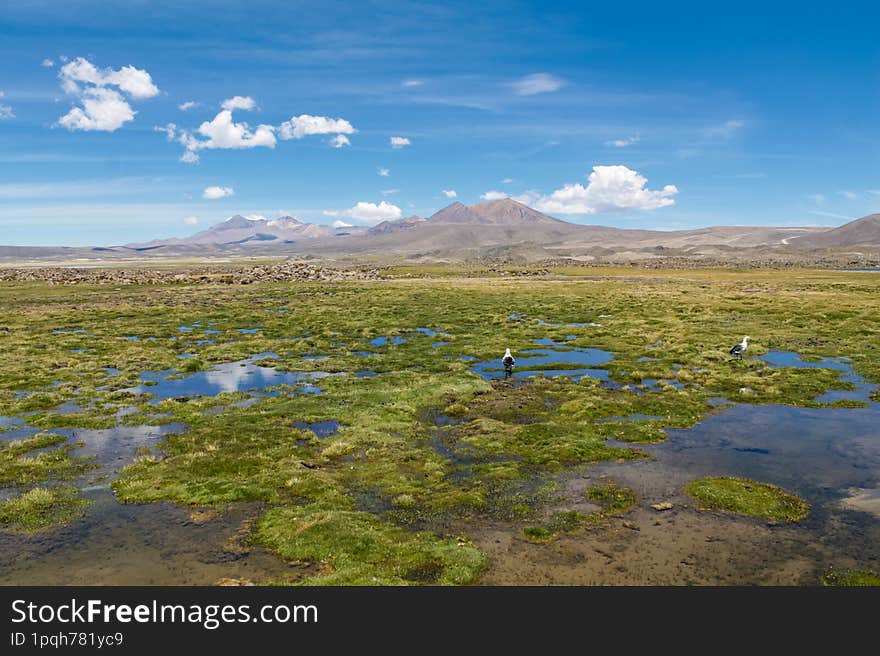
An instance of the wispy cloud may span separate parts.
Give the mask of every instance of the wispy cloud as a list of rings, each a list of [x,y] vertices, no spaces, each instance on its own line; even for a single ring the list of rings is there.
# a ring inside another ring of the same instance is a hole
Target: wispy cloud
[[[605,145],[609,147],[619,148],[623,148],[637,144],[640,140],[640,135],[633,135],[633,136],[605,141]]]
[[[566,82],[560,78],[547,73],[538,73],[523,77],[511,84],[515,94],[522,96],[528,96],[540,94],[554,92],[565,86]]]
[[[840,219],[849,220],[847,221],[853,220],[854,217],[839,214],[830,212],[816,210],[812,210],[808,212],[813,215],[821,216]]]
[[[732,138],[737,132],[746,126],[746,122],[741,119],[730,119],[720,124],[708,126],[702,132],[704,137],[708,139],[720,139],[724,140]]]

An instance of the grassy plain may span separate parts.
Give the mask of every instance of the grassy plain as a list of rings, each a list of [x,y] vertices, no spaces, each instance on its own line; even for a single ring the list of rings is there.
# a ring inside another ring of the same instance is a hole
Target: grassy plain
[[[255,500],[266,504],[265,514],[254,523],[251,539],[289,559],[320,564],[320,572],[304,582],[357,584],[468,583],[477,579],[485,556],[451,526],[495,517],[522,521],[538,541],[592,522],[574,516],[538,523],[542,502],[554,491],[553,474],[584,463],[645,458],[637,445],[665,440],[664,428],[692,426],[714,410],[711,399],[816,406],[815,397],[826,390],[852,387],[830,369],[773,368],[757,357],[771,349],[793,350],[805,357],[846,356],[865,379],[880,383],[880,275],[821,271],[646,271],[630,269],[552,269],[550,275],[499,276],[475,269],[394,268],[383,281],[232,285],[99,286],[10,283],[0,285],[0,416],[21,417],[42,430],[41,455],[27,456],[33,445],[0,447],[0,484],[22,493],[53,485],[84,467],[73,445],[50,442],[53,427],[89,428],[182,422],[187,428],[125,466],[112,486],[121,502],[172,502],[210,507]],[[179,377],[267,352],[262,363],[281,370],[338,373],[317,382],[322,394],[306,395],[284,387],[243,408],[244,392],[151,401],[130,391],[145,371],[166,371]],[[515,355],[548,338],[566,346],[612,351],[614,360],[602,366],[619,385],[612,388],[593,378],[537,378],[528,383],[484,380],[471,370],[472,360],[495,360],[510,346]],[[623,512],[635,499],[611,488],[590,492],[605,513]],[[339,433],[323,439],[293,423],[338,420]],[[748,333],[753,340],[744,362],[732,362],[726,350]],[[399,344],[371,345],[377,337],[402,338]],[[52,412],[63,403],[77,404],[66,415]],[[24,524],[25,510],[8,523]],[[455,418],[440,426],[438,416]]]

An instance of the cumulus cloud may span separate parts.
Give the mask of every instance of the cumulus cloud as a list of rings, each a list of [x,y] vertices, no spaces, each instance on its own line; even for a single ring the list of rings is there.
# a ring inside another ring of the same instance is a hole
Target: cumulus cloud
[[[640,135],[634,135],[625,138],[619,139],[609,140],[605,142],[606,146],[618,148],[622,148],[637,144],[640,140]]]
[[[402,214],[401,208],[384,200],[377,204],[361,201],[357,203],[352,207],[348,209],[339,211],[330,210],[326,210],[322,213],[327,216],[342,217],[347,217],[353,219],[358,222],[368,225],[374,225],[384,220],[395,219],[401,218]]]
[[[113,132],[134,119],[136,113],[120,93],[115,90],[99,87],[83,90],[80,95],[80,101],[83,107],[75,107],[59,119],[58,124],[72,131],[76,130],[89,131],[102,131]]]
[[[238,110],[253,110],[256,106],[256,102],[251,96],[235,96],[225,100],[221,104],[222,109],[231,111]]]
[[[186,151],[180,159],[181,162],[194,163],[199,161],[198,151],[205,149],[246,149],[258,147],[274,148],[277,143],[274,126],[260,124],[254,130],[245,122],[234,122],[232,113],[235,108],[245,109],[255,107],[255,102],[249,97],[236,96],[223,101],[221,110],[212,120],[203,122],[197,130],[198,136],[184,130],[177,131],[176,140],[184,146]]]
[[[555,76],[545,73],[538,73],[523,77],[512,84],[515,95],[527,96],[557,91],[566,84],[564,80]]]
[[[442,190],[442,192],[446,197],[451,199],[456,198],[457,198],[457,193],[455,190],[449,189],[451,190]]]
[[[646,189],[647,179],[637,172],[622,165],[611,166],[594,166],[586,187],[580,184],[567,184],[548,195],[538,199],[534,206],[539,211],[562,214],[593,214],[607,212],[634,210],[649,210],[674,205],[673,197],[679,190],[673,185],[667,185],[661,190]]]
[[[59,77],[63,90],[76,97],[81,106],[75,106],[57,121],[59,125],[69,130],[100,131],[112,132],[134,119],[135,113],[127,99],[146,99],[158,95],[159,91],[148,72],[131,66],[124,66],[118,69],[100,69],[84,58],[79,57],[61,67]]]
[[[304,114],[293,117],[279,126],[279,135],[283,140],[300,139],[308,135],[330,134],[335,133],[339,135],[354,134],[356,130],[349,121],[341,118],[335,119],[323,116],[316,116]]]
[[[339,134],[332,138],[330,141],[331,146],[335,148],[340,148],[351,145],[350,140],[345,135]]]
[[[390,169],[380,167],[377,171],[378,175],[382,177],[388,177],[390,174]]]
[[[200,222],[199,221],[198,217],[194,216],[188,216],[183,219],[184,224],[189,225],[196,225]]]
[[[491,190],[481,194],[480,198],[487,201],[491,201],[503,199],[508,197],[507,193],[495,190]]]
[[[54,67],[54,62],[53,60],[48,58],[44,58],[41,63],[41,66],[44,67],[49,68]]]
[[[398,149],[407,146],[411,145],[411,141],[407,138],[398,136],[392,136],[389,141],[392,148]]]
[[[234,189],[230,187],[220,186],[210,186],[204,189],[202,196],[205,199],[218,199],[234,195]]]
[[[178,109],[182,111],[187,111],[194,108],[199,104],[195,101],[187,101],[178,105]]]
[[[353,224],[347,223],[341,220],[337,220],[332,223],[332,227],[335,228],[342,228],[353,227]]]

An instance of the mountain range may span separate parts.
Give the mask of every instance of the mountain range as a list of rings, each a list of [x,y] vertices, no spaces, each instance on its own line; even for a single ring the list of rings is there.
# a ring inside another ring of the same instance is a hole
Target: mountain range
[[[793,253],[809,251],[859,248],[880,249],[880,214],[873,214],[836,228],[798,227],[726,226],[674,231],[623,229],[597,225],[580,225],[550,217],[510,198],[470,205],[455,202],[427,218],[415,216],[384,221],[372,227],[354,226],[334,227],[304,222],[286,215],[272,220],[237,215],[190,236],[99,248],[0,247],[0,259],[63,258],[115,259],[145,256],[198,257],[249,255],[287,255],[291,256],[388,258],[427,261],[458,261],[485,257],[530,261],[557,258],[589,260],[639,259],[669,255],[700,256],[736,252]]]

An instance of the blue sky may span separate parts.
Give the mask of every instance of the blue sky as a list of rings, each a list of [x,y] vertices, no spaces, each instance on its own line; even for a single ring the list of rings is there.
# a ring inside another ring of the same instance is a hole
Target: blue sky
[[[95,2],[5,2],[0,18],[0,244],[114,244],[190,234],[236,213],[273,217],[285,212],[308,222],[366,224],[397,216],[428,215],[456,199],[468,204],[506,194],[570,222],[664,229],[725,225],[836,225],[880,209],[880,10],[867,3],[739,3],[714,9],[710,3],[396,2]]]

